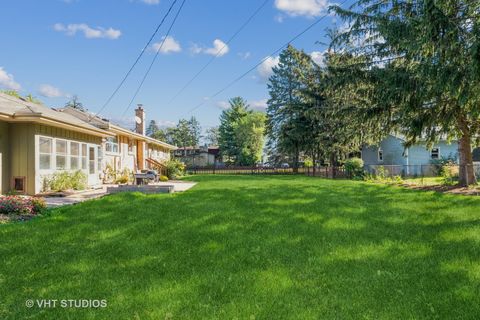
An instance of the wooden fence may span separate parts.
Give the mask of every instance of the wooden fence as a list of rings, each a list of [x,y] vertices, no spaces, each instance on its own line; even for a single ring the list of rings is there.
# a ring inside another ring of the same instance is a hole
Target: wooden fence
[[[305,175],[332,178],[330,177],[340,178],[345,177],[345,172],[343,168],[339,167],[323,167],[315,169],[315,175],[313,168],[298,168],[296,173],[293,168],[281,168],[259,167],[240,167],[236,166],[234,167],[190,167],[186,169],[187,173],[195,175],[200,174],[237,174],[268,175],[273,175],[278,174],[285,175],[300,174]]]

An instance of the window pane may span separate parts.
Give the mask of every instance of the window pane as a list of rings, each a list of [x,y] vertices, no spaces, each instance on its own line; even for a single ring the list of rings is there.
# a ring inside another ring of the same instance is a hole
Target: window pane
[[[56,158],[56,168],[60,170],[62,170],[66,169],[66,156],[57,155]]]
[[[56,143],[56,153],[59,154],[66,154],[67,150],[67,145],[66,141],[62,140],[57,140]]]
[[[39,137],[39,145],[40,143],[39,149],[40,153],[51,153],[52,151],[52,139],[50,138]]]
[[[70,159],[70,169],[73,170],[78,170],[79,168],[79,158],[77,157],[72,156]]]
[[[73,156],[79,156],[79,144],[75,142],[71,142],[70,145],[70,154]]]
[[[40,154],[39,159],[39,165],[40,169],[51,169],[51,156],[49,155],[44,154]]]
[[[94,174],[95,172],[95,161],[89,161],[89,172],[90,174]]]
[[[81,159],[82,165],[82,169],[85,170],[87,169],[87,162],[86,157],[82,157],[82,161]]]
[[[86,144],[82,144],[82,156],[86,157],[87,151],[87,146]]]

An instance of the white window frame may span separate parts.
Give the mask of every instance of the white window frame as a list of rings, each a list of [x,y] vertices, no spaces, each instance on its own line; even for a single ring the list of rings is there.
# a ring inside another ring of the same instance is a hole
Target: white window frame
[[[54,150],[54,146],[55,142],[53,138],[44,136],[39,136],[38,139],[38,167],[40,171],[48,171],[52,170],[53,167],[54,169],[54,155],[55,157]],[[44,153],[40,152],[40,141],[41,139],[45,139],[50,141],[50,153]],[[40,156],[43,155],[49,155],[50,159],[49,168],[41,168],[40,165]]]
[[[440,159],[441,155],[440,151],[440,147],[435,147],[430,150],[430,158],[434,160],[436,160]],[[435,148],[437,151],[437,156],[435,157],[433,156]]]
[[[383,150],[382,148],[378,148],[377,155],[377,159],[379,162],[383,162],[384,160],[384,155]]]
[[[77,171],[77,170],[81,170],[81,143],[76,141],[68,141],[68,156],[69,162],[68,160],[69,169]],[[78,153],[77,155],[73,155],[72,152],[72,144],[76,144],[78,147]],[[75,159],[76,157],[76,162],[77,166],[76,168],[72,168],[72,160]]]
[[[120,140],[118,136],[114,136],[116,137],[110,137],[106,138],[105,143],[105,151],[106,153],[115,154],[119,154],[120,152],[120,144],[119,140]],[[115,152],[114,149],[115,145],[117,150]]]
[[[64,139],[59,139],[55,138],[55,163],[55,170],[60,171],[70,170],[69,159],[69,150],[68,146],[69,146],[68,140]],[[65,153],[63,154],[59,154],[57,150],[57,143],[60,142],[65,142]],[[57,161],[57,157],[59,156],[64,156],[65,158],[65,167],[63,168],[58,168]]]

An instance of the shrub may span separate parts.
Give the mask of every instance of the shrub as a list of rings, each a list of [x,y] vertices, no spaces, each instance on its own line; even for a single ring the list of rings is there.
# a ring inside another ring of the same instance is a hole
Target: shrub
[[[115,183],[120,184],[126,184],[133,181],[133,176],[129,169],[127,168],[125,168],[121,173],[117,174],[116,175]]]
[[[309,158],[306,158],[304,162],[304,167],[307,168],[312,168],[313,166],[313,160]]]
[[[87,188],[87,176],[82,171],[78,170],[78,171],[72,173],[67,171],[59,172],[54,173],[52,176],[44,178],[43,187],[44,191],[54,191],[77,190],[83,190]]]
[[[364,164],[363,160],[359,158],[350,158],[352,159],[347,159],[345,163],[345,169],[348,175],[353,178],[362,178],[364,175],[364,169],[363,171]]]
[[[441,167],[440,172],[442,179],[442,184],[445,185],[450,186],[455,184],[457,179],[459,175],[459,170],[458,166],[454,163],[447,163]]]
[[[10,196],[0,196],[0,213],[5,214],[28,214],[35,215],[44,213],[46,209],[46,204],[44,200],[40,198],[30,197],[12,195]]]
[[[183,176],[185,169],[185,165],[183,162],[176,160],[169,160],[169,161],[165,163],[167,176],[170,179],[175,179],[179,177]]]
[[[161,175],[159,179],[159,180],[163,182],[167,182],[169,179],[167,176],[163,175]]]

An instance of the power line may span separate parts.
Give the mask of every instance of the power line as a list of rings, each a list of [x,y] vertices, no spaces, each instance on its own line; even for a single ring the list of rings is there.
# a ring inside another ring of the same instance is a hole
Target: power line
[[[156,28],[154,32],[148,41],[135,61],[116,88],[103,105],[97,113],[92,117],[91,117],[89,121],[100,114],[108,105],[123,85],[148,48],[171,11],[178,0],[174,0],[166,13],[163,17],[161,21]]]
[[[174,25],[186,1],[187,0],[183,0],[166,34],[163,38],[161,44],[160,44],[150,65],[143,77],[136,91],[122,115],[123,116],[126,114],[134,100],[135,100],[142,87],[156,60],[158,56]]]
[[[189,80],[172,98],[167,104],[171,104],[180,94],[184,92],[187,87],[208,67],[214,60],[220,56],[223,51],[238,35],[253,19],[265,6],[270,0],[265,0],[249,17],[236,31],[227,41],[219,51]]]
[[[245,72],[233,80],[224,87],[209,97],[207,100],[203,101],[193,108],[188,111],[187,114],[192,112],[204,105],[207,101],[219,95],[228,89],[247,75],[254,70],[264,62],[271,57],[277,54],[291,43],[299,38],[314,27],[329,15],[329,13],[327,13],[317,19],[306,28],[302,31],[296,35],[282,46],[275,50],[269,55],[253,66]],[[337,6],[341,6],[349,0],[344,0]]]

